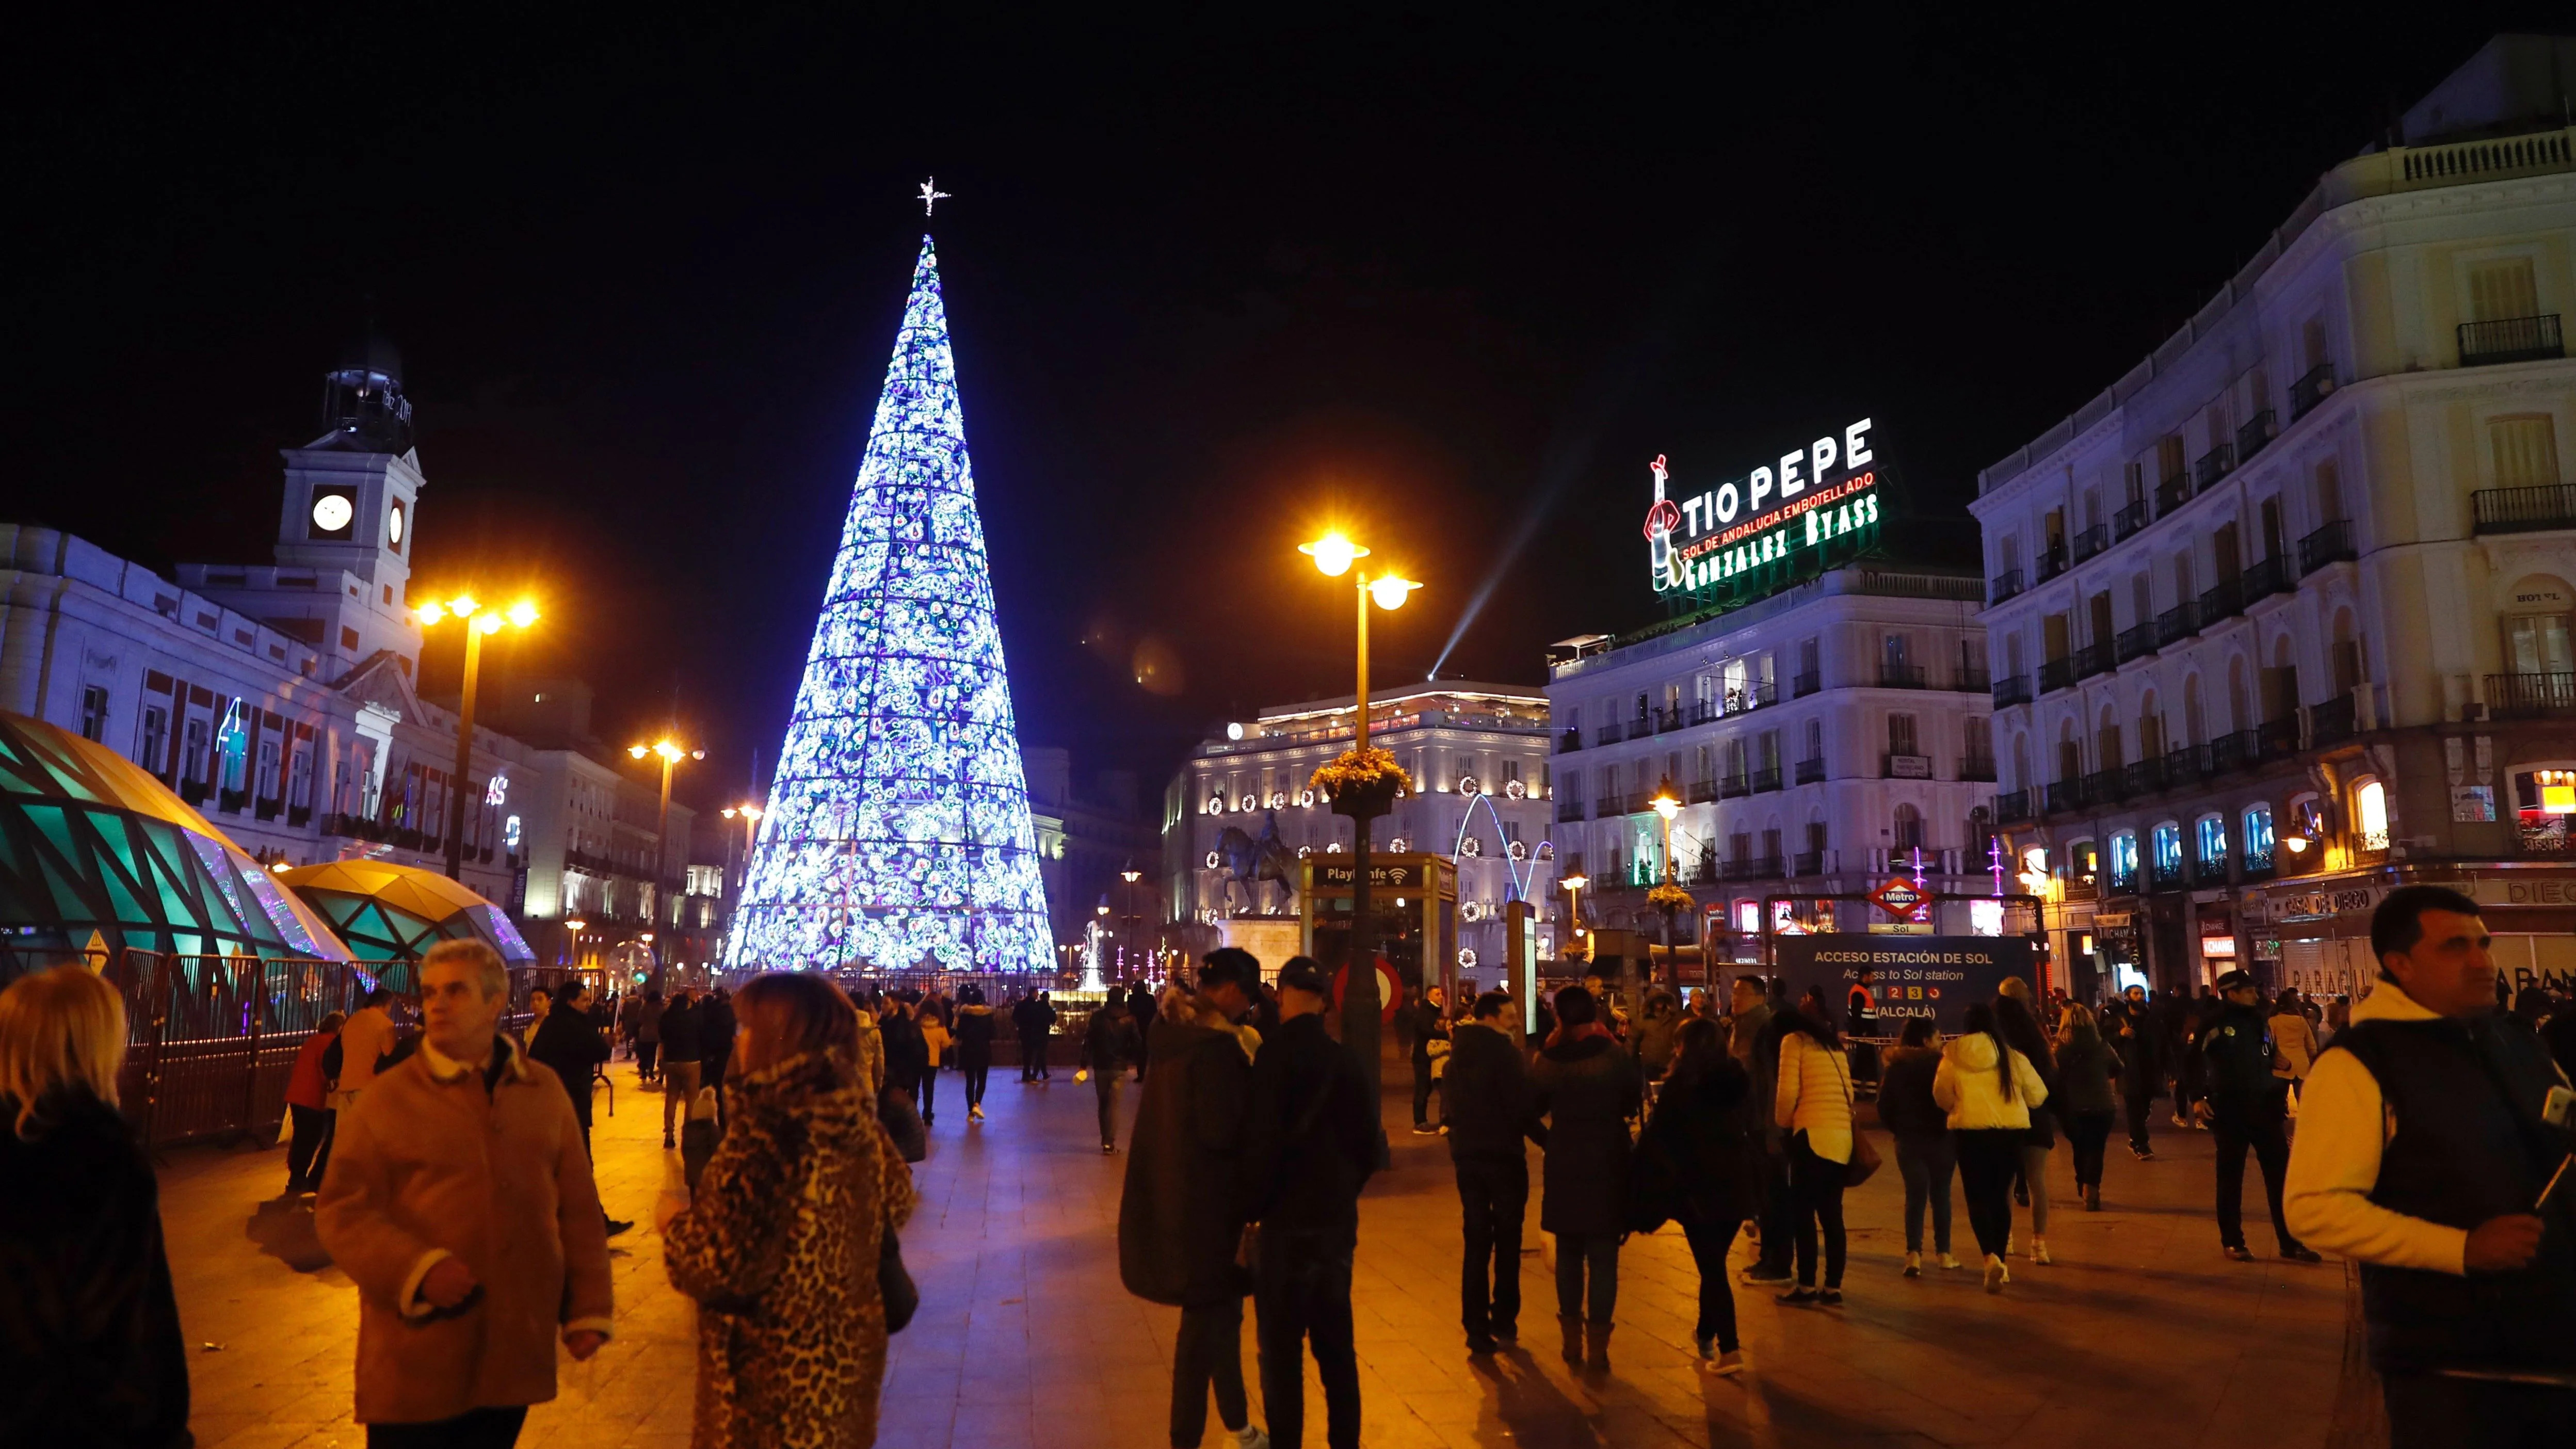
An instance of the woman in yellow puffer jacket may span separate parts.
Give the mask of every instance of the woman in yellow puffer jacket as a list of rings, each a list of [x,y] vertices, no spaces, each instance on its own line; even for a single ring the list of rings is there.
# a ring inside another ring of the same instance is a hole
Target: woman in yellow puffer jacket
[[[2009,1046],[1999,1031],[1991,1004],[1972,1004],[1963,1017],[1963,1033],[1946,1045],[1933,1082],[1934,1101],[1946,1111],[1958,1144],[1959,1175],[1973,1231],[1985,1258],[1985,1290],[1995,1294],[2010,1280],[2004,1257],[2012,1225],[2010,1187],[2030,1121],[2030,1108],[2045,1103],[2049,1093],[2038,1071],[2025,1055]]]
[[[1780,1017],[1779,1075],[1774,1100],[1775,1121],[1786,1133],[1797,1283],[1779,1302],[1839,1305],[1846,1254],[1843,1195],[1853,1144],[1852,1090],[1838,1035],[1813,999]],[[1817,1288],[1818,1228],[1823,1234],[1824,1283]]]

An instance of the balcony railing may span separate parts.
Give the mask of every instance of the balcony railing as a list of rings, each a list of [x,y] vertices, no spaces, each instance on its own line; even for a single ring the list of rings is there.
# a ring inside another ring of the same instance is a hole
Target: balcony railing
[[[249,801],[249,792],[245,789],[234,789],[226,788],[218,792],[218,806],[221,811],[228,813],[239,813]]]
[[[1738,798],[1751,794],[1750,776],[1742,774],[1730,774],[1722,778],[1720,785],[1720,798]]]
[[[2085,789],[2089,799],[2103,803],[2115,803],[2125,800],[2129,793],[2129,779],[2124,768],[2115,767],[2091,773],[2085,779]]]
[[[1989,604],[1999,604],[2024,591],[2024,575],[2020,569],[2012,569],[1990,580]]]
[[[2082,679],[2108,672],[2115,666],[2109,644],[2096,642],[2078,647],[2073,656],[2075,678]]]
[[[2235,441],[2236,456],[2241,461],[2249,460],[2276,435],[2275,414],[2272,409],[2266,408],[2257,412],[2238,428]]]
[[[2224,857],[2195,861],[2194,876],[2195,884],[2205,887],[2224,884],[2227,880],[2227,864]]]
[[[2457,333],[2462,367],[2467,367],[2559,358],[2565,355],[2558,313],[2536,316],[2459,324]]]
[[[1954,671],[1953,692],[1976,693],[1986,693],[1991,690],[1993,681],[1990,672],[1983,668],[1963,664]]]
[[[2319,363],[2292,383],[2290,391],[2293,422],[2303,417],[2335,389],[2336,385],[2332,363],[2328,361]]]
[[[2001,794],[1996,797],[1995,816],[1998,825],[2009,825],[2027,822],[2032,819],[2030,793],[2027,788]]]
[[[2109,527],[2105,524],[2096,524],[2078,533],[2075,537],[2073,548],[2075,562],[2080,563],[2105,551],[2110,545]]]
[[[1579,822],[1586,818],[1586,804],[1579,800],[1567,799],[1559,802],[1556,817],[1559,823]]]
[[[2151,867],[2149,874],[2149,890],[2154,891],[2171,891],[2180,889],[2185,875],[2180,861],[2168,862],[2160,862]]]
[[[2250,565],[2242,577],[2243,595],[2248,602],[2256,601],[2276,594],[2289,592],[2294,587],[2288,572],[2286,560],[2277,555],[2259,560]]]
[[[2298,548],[2300,572],[2303,577],[2338,561],[2351,561],[2357,558],[2350,521],[2337,519],[2327,522],[2301,539]]]
[[[2199,618],[2203,626],[2240,614],[2243,610],[2245,596],[2241,577],[2222,581],[2201,594],[2199,601]]]
[[[2219,443],[2193,461],[2192,469],[2196,491],[2205,491],[2226,476],[2234,468],[2234,451],[2228,444]]]
[[[2296,753],[2300,746],[2300,732],[2298,717],[2293,714],[2282,719],[2265,721],[2258,727],[2257,738],[2261,756],[2265,758],[2275,758]]]
[[[1567,753],[1580,751],[1583,746],[1580,728],[1569,728],[1559,735],[1557,743],[1558,753]]]
[[[1779,791],[1783,786],[1782,771],[1776,766],[1755,770],[1751,777],[1751,791],[1757,794]]]
[[[2485,692],[2491,717],[2504,719],[2542,718],[2576,713],[2576,672],[2534,672],[2486,675]]]
[[[2085,809],[2091,800],[2085,779],[2079,777],[2051,783],[2045,787],[2045,811],[2051,815]]]
[[[2248,767],[2260,759],[2260,746],[2255,732],[2247,730],[2233,732],[2216,737],[2208,744],[2211,773],[2224,774]]]
[[[2014,675],[1995,680],[1993,687],[1993,705],[1998,708],[2032,702],[2033,696],[2030,677],[2026,675]]]
[[[1618,743],[1624,738],[1624,731],[1621,725],[1614,723],[1596,727],[1595,745],[1610,745]]]
[[[2161,481],[2156,492],[2156,512],[2158,517],[2166,516],[2186,502],[2192,495],[2188,472],[2178,472]]]
[[[1714,779],[1703,778],[1691,781],[1686,787],[1685,794],[1686,802],[1692,804],[1706,803],[1716,798],[1716,783]]]
[[[1708,723],[1721,716],[1717,700],[1710,699],[1694,700],[1689,707],[1689,721],[1693,726]]]
[[[2071,657],[2043,661],[2037,672],[2037,683],[2039,692],[2044,695],[2069,687],[2075,682],[2074,666]]]
[[[1821,875],[1823,871],[1823,850],[1798,852],[1793,859],[1793,870],[1795,875],[1801,877]]]
[[[1652,716],[1641,716],[1629,722],[1625,736],[1631,741],[1650,737],[1656,732],[1656,725]]]
[[[2163,783],[2166,788],[2179,788],[2197,782],[2210,773],[2209,746],[2185,745],[2168,750],[2163,759]]]
[[[1821,676],[1819,671],[1806,671],[1793,676],[1793,698],[1803,698],[1821,691]]]
[[[1975,781],[1991,783],[1996,780],[1996,762],[1991,755],[1969,755],[1961,758],[1958,776],[1961,781]]]
[[[2124,766],[2127,778],[2125,782],[2127,794],[2132,797],[2156,792],[2165,788],[2165,756],[2151,756]]]
[[[2481,534],[2524,532],[2576,528],[2576,484],[2561,484],[2475,491],[2472,498],[2476,532]]]
[[[2164,648],[2189,638],[2198,632],[2198,611],[2194,602],[2186,601],[2174,608],[2158,614],[2156,625],[2158,648]]]
[[[1821,758],[1801,759],[1795,766],[1795,783],[1802,784],[1822,782],[1826,779],[1826,762]]]
[[[2154,624],[2142,623],[2116,634],[2114,644],[2115,661],[2120,664],[2155,653],[2157,649]]]
[[[2036,582],[2044,583],[2064,573],[2068,565],[2067,553],[2062,539],[2053,539],[2036,560]]]
[[[2137,875],[2134,870],[2127,873],[2110,873],[2108,877],[2107,893],[2114,896],[2135,894],[2137,886]]]
[[[1877,680],[1882,688],[1923,689],[1928,684],[1924,666],[1882,662]]]
[[[2143,498],[2125,505],[2114,514],[2112,523],[2115,542],[2124,540],[2142,530],[2149,522],[2149,510],[2147,502]]]
[[[2309,708],[2309,748],[2322,748],[2349,740],[2355,733],[2355,704],[2352,694],[2344,693]]]
[[[1778,702],[1776,682],[1765,681],[1730,693],[1727,702],[1727,713],[1740,713],[1771,706]]]

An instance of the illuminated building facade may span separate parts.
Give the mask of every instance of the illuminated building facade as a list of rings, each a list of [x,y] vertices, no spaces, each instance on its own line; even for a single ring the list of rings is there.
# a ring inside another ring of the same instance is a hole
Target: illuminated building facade
[[[1987,551],[2002,825],[2064,897],[2060,950],[2103,980],[2189,990],[2240,963],[2273,983],[2359,994],[2376,972],[2366,944],[2369,910],[2396,884],[2438,880],[2486,903],[2502,968],[2566,983],[2576,967],[2576,884],[2568,808],[2549,788],[2576,768],[2576,492],[2561,460],[2576,433],[2576,366],[2566,359],[2562,320],[2576,309],[2576,139],[2552,90],[2520,88],[2576,48],[2564,39],[2501,36],[2401,120],[2396,143],[2337,164],[2231,282],[2171,339],[2081,410],[1983,474],[1975,504]]]

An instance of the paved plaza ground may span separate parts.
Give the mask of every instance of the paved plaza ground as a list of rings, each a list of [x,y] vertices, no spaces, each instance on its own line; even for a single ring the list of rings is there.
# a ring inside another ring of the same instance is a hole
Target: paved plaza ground
[[[2209,1138],[2158,1122],[2161,1161],[2139,1165],[2115,1145],[2102,1214],[2080,1211],[2063,1147],[2052,1158],[2052,1267],[2017,1265],[2007,1294],[1989,1298],[1968,1270],[1902,1280],[1901,1189],[1892,1166],[1852,1195],[1849,1303],[1838,1311],[1780,1307],[1768,1293],[1737,1289],[1750,1373],[1730,1380],[1700,1374],[1689,1339],[1697,1277],[1677,1230],[1626,1247],[1610,1373],[1574,1374],[1555,1355],[1550,1252],[1534,1228],[1524,1263],[1523,1347],[1482,1365],[1468,1359],[1457,1322],[1458,1209],[1443,1142],[1408,1133],[1408,1097],[1391,1076],[1386,1102],[1395,1162],[1364,1199],[1355,1291],[1368,1446],[1579,1446],[1941,1444],[2093,1449],[2206,1445],[2301,1449],[2328,1443],[2343,1363],[2346,1285],[2343,1265],[2235,1264],[2221,1258],[2210,1214]],[[967,1126],[955,1076],[944,1077],[931,1157],[915,1169],[923,1204],[904,1241],[925,1301],[916,1324],[894,1340],[880,1443],[965,1449],[1156,1449],[1163,1444],[1175,1311],[1132,1300],[1118,1285],[1114,1224],[1124,1160],[1098,1152],[1091,1091],[1060,1071],[1051,1087],[1023,1087],[1008,1067],[994,1074],[986,1124]],[[356,1291],[314,1242],[309,1215],[278,1199],[284,1154],[245,1147],[174,1151],[163,1173],[163,1209],[184,1325],[194,1346],[195,1430],[207,1449],[357,1449],[364,1435],[349,1422]],[[601,1095],[597,1140],[604,1200],[637,1229],[614,1241],[619,1335],[590,1365],[565,1364],[562,1397],[534,1411],[523,1443],[584,1449],[686,1444],[693,1370],[692,1310],[666,1283],[650,1209],[679,1160],[660,1149],[660,1101],[619,1061],[614,1117]],[[1308,1364],[1309,1443],[1321,1444],[1322,1406]],[[2270,1246],[2252,1182],[2256,1247]],[[1247,1311],[1246,1372],[1260,1417]],[[1973,1258],[1963,1209],[1956,1227],[1963,1258]]]

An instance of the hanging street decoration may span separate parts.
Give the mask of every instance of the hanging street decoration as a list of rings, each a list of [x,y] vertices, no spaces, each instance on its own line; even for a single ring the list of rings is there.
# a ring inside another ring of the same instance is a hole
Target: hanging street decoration
[[[727,969],[911,968],[931,963],[953,970],[1048,971],[1055,959],[933,245],[925,236],[843,529],[726,955]]]

